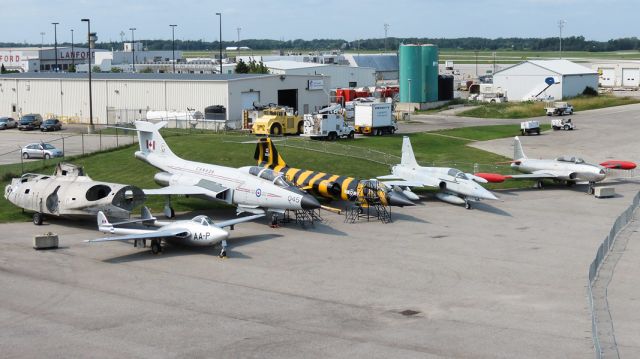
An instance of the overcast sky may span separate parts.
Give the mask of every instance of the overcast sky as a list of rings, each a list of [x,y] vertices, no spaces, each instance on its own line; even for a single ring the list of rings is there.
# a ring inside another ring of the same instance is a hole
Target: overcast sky
[[[389,23],[389,37],[413,37],[450,38],[475,36],[492,38],[503,37],[547,37],[558,36],[558,19],[565,19],[564,36],[584,36],[588,39],[599,40],[637,36],[638,26],[638,0],[390,0],[351,1],[339,0],[284,0],[268,1],[246,0],[170,0],[145,1],[141,0],[68,0],[59,2],[48,0],[2,0],[3,14],[0,41],[41,43],[41,32],[45,32],[44,43],[53,43],[53,22],[58,22],[58,42],[70,41],[70,29],[74,29],[76,40],[86,29],[86,23],[81,23],[80,18],[91,18],[92,31],[98,32],[99,42],[120,40],[122,31],[126,32],[124,39],[129,40],[132,32],[127,29],[135,26],[135,39],[171,39],[170,24],[177,24],[176,39],[214,41],[218,39],[218,16],[214,13],[222,12],[222,39],[230,42],[237,38],[237,28],[241,27],[240,38],[295,39],[340,38],[350,41],[357,39],[384,37],[384,24]]]

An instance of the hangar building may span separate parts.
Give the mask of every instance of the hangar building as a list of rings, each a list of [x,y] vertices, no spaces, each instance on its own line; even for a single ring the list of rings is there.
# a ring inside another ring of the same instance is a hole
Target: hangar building
[[[0,48],[0,64],[8,70],[16,70],[20,72],[42,72],[55,71],[56,55],[55,47],[23,47],[21,48],[15,47],[13,48]],[[71,65],[77,65],[88,62],[89,54],[89,49],[80,47],[57,46],[57,62],[61,71],[67,71]],[[91,50],[94,59],[96,54],[106,50],[95,49]]]
[[[598,89],[598,73],[594,70],[567,60],[529,60],[496,72],[493,76],[493,82],[494,88],[507,95],[509,101],[523,101],[537,99],[553,99],[558,100],[576,96],[581,94],[587,86],[594,89]]]
[[[302,113],[308,113],[326,105],[328,100],[327,80],[325,76],[260,74],[225,74],[221,75],[181,74],[94,73],[92,80],[93,124],[105,124],[132,120],[121,119],[118,114],[124,111],[135,111],[141,115],[150,110],[174,112],[184,111],[188,108],[206,113],[207,108],[215,107],[223,110],[218,112],[228,128],[240,128],[243,109],[252,107],[254,103],[266,104],[273,103],[290,106]],[[69,123],[89,123],[88,84],[87,74],[77,73],[24,73],[0,75],[0,115],[11,115],[18,118],[20,114],[33,113],[55,116]]]
[[[640,61],[630,61],[603,61],[591,64],[592,68],[596,69],[599,75],[599,83],[601,87],[617,87],[633,89],[640,87]]]
[[[318,75],[324,75],[330,77],[328,86],[331,88],[346,88],[374,86],[376,85],[375,69],[366,67],[354,67],[342,65],[328,64],[279,60],[280,61],[269,61],[264,63],[269,69],[272,74]]]

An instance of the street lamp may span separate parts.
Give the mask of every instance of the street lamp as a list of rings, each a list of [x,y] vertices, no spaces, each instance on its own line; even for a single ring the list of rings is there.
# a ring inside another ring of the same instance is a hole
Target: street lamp
[[[135,47],[134,34],[134,30],[135,32],[136,28],[130,28],[132,36],[131,46],[132,50],[132,67],[134,74],[135,72]]]
[[[40,48],[44,47],[43,46],[44,39],[44,35],[47,33],[43,32],[40,32],[41,38],[41,44]]]
[[[239,48],[240,38],[240,33],[242,29],[241,27],[237,27],[237,40],[238,46]]]
[[[175,58],[175,27],[178,25],[173,24],[172,25],[168,25],[172,28],[172,46],[173,64],[173,73],[177,72],[176,71],[175,66],[176,59]]]
[[[74,31],[75,30],[71,29],[71,42],[72,52],[71,56],[72,62],[72,66],[74,69],[75,71],[75,59],[74,42]]]
[[[390,25],[387,23],[385,23],[384,26],[385,37],[384,44],[384,50],[386,53],[387,49],[387,42],[388,32]]]
[[[90,23],[90,19],[81,19],[82,22],[87,22],[87,38],[89,51],[88,62],[89,96],[89,105],[90,127],[90,131],[93,131],[94,128],[92,112],[92,90],[91,75],[92,71],[91,64],[91,59],[92,55],[91,50],[91,38]]]
[[[221,19],[222,13],[219,12],[215,14],[219,16],[219,52],[220,70],[220,74],[222,74],[222,47],[221,28]]]
[[[562,19],[558,21],[559,33],[559,51],[560,59],[562,59],[562,32],[563,28],[566,23],[566,20]]]
[[[59,70],[58,66],[57,49],[57,25],[60,23],[56,22],[53,22],[50,24],[54,25],[54,43],[55,61],[55,71],[58,72]]]

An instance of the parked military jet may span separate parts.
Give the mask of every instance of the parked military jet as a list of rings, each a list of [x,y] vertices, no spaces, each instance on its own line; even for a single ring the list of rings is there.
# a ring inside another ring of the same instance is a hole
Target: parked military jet
[[[190,220],[185,220],[170,222],[157,221],[151,214],[147,207],[143,207],[141,220],[110,224],[103,212],[99,212],[97,216],[98,230],[104,233],[118,234],[122,236],[108,237],[84,241],[86,242],[133,241],[134,247],[141,243],[144,248],[147,239],[151,240],[151,252],[158,255],[162,250],[161,241],[173,242],[191,246],[213,246],[220,243],[221,247],[220,257],[226,257],[226,240],[230,233],[222,229],[226,227],[232,227],[236,224],[264,217],[264,214],[253,215],[215,223],[209,216],[199,215]],[[156,230],[145,229],[115,228],[117,224],[140,222],[147,226],[160,227]]]
[[[60,217],[72,217],[95,216],[98,211],[102,211],[110,216],[118,218],[128,218],[131,210],[143,203],[145,196],[142,190],[134,186],[112,183],[93,181],[90,177],[85,175],[82,167],[67,163],[58,163],[54,175],[48,175],[28,173],[18,178],[12,179],[11,183],[5,187],[5,198],[15,205],[33,213],[33,224],[41,225],[45,216]]]
[[[286,179],[304,190],[310,191],[319,196],[331,199],[339,199],[359,202],[364,206],[379,201],[382,205],[401,206],[408,206],[415,205],[404,194],[392,190],[377,180],[359,180],[352,177],[347,177],[289,167],[278,153],[270,138],[261,138],[257,143],[254,156],[259,166],[283,173]],[[253,172],[257,174],[257,170],[245,167],[246,172]]]
[[[166,187],[158,189],[144,189],[145,194],[152,195],[189,195],[206,199],[222,201],[237,206],[238,213],[245,212],[257,214],[263,214],[269,211],[282,213],[286,210],[307,210],[320,208],[320,203],[311,195],[289,188],[281,187],[271,182],[256,177],[235,168],[184,160],[173,153],[158,131],[166,122],[155,124],[143,121],[136,121],[135,125],[138,132],[140,150],[135,153],[136,158],[140,159],[163,171],[156,174],[153,179],[159,184]],[[165,208],[165,214],[169,217],[174,217],[174,212],[169,203]]]
[[[486,179],[490,182],[502,182],[506,179],[532,179],[536,180],[536,188],[543,188],[543,179],[550,179],[558,181],[564,181],[569,185],[573,185],[577,182],[589,182],[588,192],[593,194],[593,187],[596,182],[600,182],[606,178],[607,173],[606,169],[616,169],[629,170],[635,168],[636,164],[632,162],[626,161],[611,160],[604,162],[599,165],[586,163],[583,159],[575,156],[562,156],[555,159],[530,159],[525,155],[519,137],[514,137],[514,155],[511,164],[511,168],[525,174],[513,175],[504,175],[489,173],[476,173],[475,175]]]
[[[454,168],[440,167],[425,167],[418,165],[408,136],[404,136],[403,139],[401,163],[392,167],[392,174],[378,177],[378,179],[383,180],[385,184],[401,191],[409,198],[416,201],[419,197],[408,188],[413,187],[426,187],[439,188],[439,192],[436,193],[436,198],[449,203],[456,204],[464,204],[467,209],[471,208],[470,201],[477,201],[481,199],[493,200],[497,200],[497,197],[478,183],[487,183],[487,180],[459,170]]]

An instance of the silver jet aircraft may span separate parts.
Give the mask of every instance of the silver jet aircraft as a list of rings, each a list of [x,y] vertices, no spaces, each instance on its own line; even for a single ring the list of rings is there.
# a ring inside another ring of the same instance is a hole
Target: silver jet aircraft
[[[93,181],[90,177],[85,175],[82,167],[67,163],[59,163],[53,175],[27,173],[19,178],[14,178],[5,188],[5,197],[9,202],[30,212],[34,212],[33,217],[33,223],[37,225],[42,224],[45,216],[58,217],[94,217],[99,210],[112,217],[119,218],[128,218],[130,211],[144,202],[145,196],[142,190],[134,186],[112,183]]]
[[[155,123],[136,120],[135,125],[138,132],[140,150],[135,153],[136,157],[163,171],[156,174],[153,179],[159,184],[166,187],[158,189],[144,189],[145,194],[152,195],[188,195],[205,199],[222,201],[237,206],[238,213],[245,212],[256,214],[264,214],[268,211],[282,213],[286,210],[308,210],[320,208],[320,203],[312,196],[303,192],[280,186],[274,183],[251,175],[241,170],[234,168],[185,160],[175,155],[158,132],[167,122]],[[174,212],[171,207],[167,206],[164,213],[169,217],[174,217]]]
[[[493,200],[498,199],[495,195],[477,183],[488,183],[485,179],[466,173],[454,168],[440,167],[425,167],[418,165],[411,144],[409,137],[403,136],[403,142],[401,163],[392,167],[392,174],[378,177],[378,179],[384,180],[386,184],[402,191],[410,200],[417,200],[418,198],[416,194],[410,191],[409,187],[429,187],[440,189],[436,194],[436,198],[449,203],[456,204],[464,204],[467,209],[471,208],[470,201],[477,201],[482,199]]]
[[[607,175],[606,169],[616,169],[629,170],[636,167],[635,162],[612,160],[604,162],[599,165],[587,163],[580,157],[572,156],[562,156],[555,159],[530,159],[525,155],[519,138],[516,136],[513,143],[514,151],[513,161],[511,163],[511,168],[524,174],[508,175],[503,175],[488,173],[476,173],[476,176],[482,177],[486,179],[490,182],[501,182],[507,179],[531,179],[536,180],[536,188],[543,188],[543,179],[549,179],[566,182],[569,185],[573,185],[579,182],[589,182],[588,192],[593,194],[593,185],[605,179]]]
[[[147,239],[151,240],[151,251],[155,254],[162,252],[162,240],[192,246],[214,246],[220,243],[222,247],[219,257],[226,257],[227,240],[229,233],[222,228],[227,227],[232,227],[236,224],[264,217],[264,214],[253,215],[215,223],[209,216],[199,215],[190,220],[185,220],[170,222],[157,221],[151,214],[147,207],[142,207],[142,218],[138,220],[112,224],[107,219],[103,212],[99,212],[97,216],[98,228],[100,232],[121,235],[90,240],[85,240],[85,242],[133,241],[135,247],[141,243],[144,248]],[[148,229],[116,228],[117,224],[140,222],[147,226],[160,227],[156,230]]]

